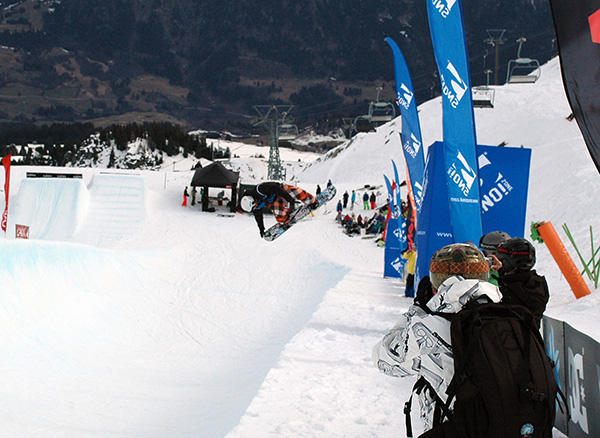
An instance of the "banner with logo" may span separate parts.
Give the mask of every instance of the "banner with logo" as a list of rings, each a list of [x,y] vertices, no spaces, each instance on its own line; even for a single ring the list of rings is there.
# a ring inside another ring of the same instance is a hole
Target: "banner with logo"
[[[388,221],[387,230],[387,235],[385,244],[384,263],[384,277],[395,278],[402,278],[404,275],[404,267],[407,260],[402,258],[402,228],[401,219],[392,218]]]
[[[550,353],[550,357],[555,363],[555,375],[559,380],[561,388],[567,400],[569,417],[567,423],[567,417],[558,409],[555,427],[571,438],[588,437],[600,437],[600,418],[597,414],[600,410],[600,344],[592,338],[576,330],[568,324],[548,317],[544,317],[544,338],[546,345],[546,350]]]
[[[477,145],[478,169],[480,184],[480,200],[482,219],[482,235],[494,231],[504,231],[513,237],[524,237],[529,180],[531,153],[531,149],[526,148],[504,147]]]
[[[412,190],[417,208],[419,210],[422,200],[422,184],[424,173],[424,154],[422,144],[421,130],[416,102],[414,98],[414,91],[410,74],[407,64],[402,52],[393,39],[388,37],[385,40],[392,50],[394,62],[395,80],[397,103],[400,109],[402,120],[402,131],[401,140],[405,159],[408,169],[412,186]]]
[[[422,205],[418,217],[418,224],[416,236],[417,259],[415,277],[415,286],[425,276],[429,275],[429,262],[434,252],[443,246],[454,243],[450,217],[443,146],[442,142],[435,142],[428,149],[424,178],[424,188]]]
[[[596,0],[550,0],[556,33],[564,85],[569,102],[596,168],[600,173],[600,108],[598,104],[600,100],[600,3]]]
[[[479,145],[476,147],[479,166],[482,225],[482,233],[469,241],[477,244],[483,234],[493,231],[505,231],[513,237],[524,237],[531,151],[530,149]],[[419,217],[416,244],[418,250],[416,279],[420,280],[423,276],[428,275],[429,260],[435,251],[443,246],[457,242],[467,242],[456,238],[451,225],[451,211],[448,199],[448,186],[445,176],[444,143],[436,142],[428,148],[428,158],[425,173],[423,205]]]
[[[2,159],[2,164],[5,169],[5,181],[4,185],[5,199],[5,208],[3,212],[0,224],[1,229],[6,233],[7,227],[7,219],[9,198],[10,180],[11,153]]]
[[[482,229],[479,202],[479,193],[475,145],[477,145],[476,138],[470,76],[463,24],[461,0],[427,0],[429,22],[433,45],[441,82],[443,109],[443,135],[445,147],[445,173],[447,177],[448,193],[450,204],[452,231],[458,241],[476,241],[481,235]]]

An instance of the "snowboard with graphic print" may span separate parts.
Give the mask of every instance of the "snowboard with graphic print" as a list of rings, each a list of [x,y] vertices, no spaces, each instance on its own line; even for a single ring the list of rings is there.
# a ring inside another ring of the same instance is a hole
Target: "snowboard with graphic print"
[[[262,238],[268,241],[272,241],[276,239],[289,229],[296,223],[307,216],[317,208],[319,208],[332,199],[336,193],[336,189],[334,186],[330,186],[322,191],[316,198],[317,206],[314,208],[310,208],[313,206],[303,205],[299,207],[291,213],[289,221],[284,223],[277,223],[266,230]]]

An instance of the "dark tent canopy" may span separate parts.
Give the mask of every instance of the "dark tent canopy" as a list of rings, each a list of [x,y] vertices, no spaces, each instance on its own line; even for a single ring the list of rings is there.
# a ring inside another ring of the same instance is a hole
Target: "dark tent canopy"
[[[232,171],[226,168],[219,162],[214,162],[208,166],[196,169],[191,182],[191,186],[203,186],[202,207],[203,211],[208,211],[208,187],[226,188],[232,190],[230,211],[235,212],[237,203],[237,189],[239,178],[239,172]]]

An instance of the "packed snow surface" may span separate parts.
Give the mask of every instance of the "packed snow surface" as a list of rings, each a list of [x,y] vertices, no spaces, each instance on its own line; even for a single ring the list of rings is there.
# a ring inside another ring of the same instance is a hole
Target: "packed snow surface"
[[[172,160],[159,171],[102,173],[100,169],[43,169],[82,175],[70,181],[24,178],[30,168],[12,167],[8,236],[0,241],[0,348],[0,435],[8,437],[395,437],[404,436],[403,408],[415,379],[394,379],[381,374],[371,363],[371,348],[409,306],[402,282],[382,278],[384,252],[370,240],[347,237],[333,221],[336,199],[272,243],[261,240],[251,215],[201,212],[198,205],[182,207],[183,188],[191,182],[193,161]],[[575,122],[566,120],[570,112],[562,86],[557,59],[545,66],[538,83],[496,87],[494,109],[475,109],[479,144],[529,147],[533,150],[527,221],[551,220],[558,230],[566,222],[585,253],[589,253],[589,225],[598,227],[600,180]],[[391,159],[404,169],[398,134],[401,122],[397,119],[368,134],[361,134],[321,157],[290,151],[282,155],[291,182],[310,191],[332,179],[340,194],[355,189],[361,195],[366,184],[383,199],[383,174],[392,175]],[[577,302],[544,245],[537,244],[537,270],[547,278],[552,293],[547,313],[600,340],[600,325],[597,321],[598,292]],[[265,179],[267,151],[238,143],[229,145],[235,156],[228,165],[240,170],[244,181]],[[419,107],[425,145],[441,139],[441,100],[437,98]],[[15,224],[30,225],[30,240],[14,239]],[[355,206],[353,212],[372,215]]]

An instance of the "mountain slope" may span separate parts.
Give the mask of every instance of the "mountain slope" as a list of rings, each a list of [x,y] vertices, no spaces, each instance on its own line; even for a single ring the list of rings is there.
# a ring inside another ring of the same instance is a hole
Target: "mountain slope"
[[[383,39],[390,35],[400,44],[409,61],[418,98],[429,98],[438,88],[424,3],[417,0],[352,0],[341,2],[326,0],[308,0],[300,4],[288,0],[244,1],[143,0],[19,0],[10,4],[3,2],[0,26],[0,56],[0,116],[6,121],[90,119],[100,123],[108,117],[130,113],[130,119],[144,115],[156,119],[175,118],[180,121],[197,122],[203,119],[240,119],[240,114],[253,115],[252,105],[273,102],[290,102],[299,105],[294,114],[300,118],[317,119],[327,114],[354,116],[365,111],[364,101],[376,98],[376,86],[385,86],[381,98],[390,100],[394,98],[391,54]],[[477,83],[484,81],[483,70],[492,67],[486,29],[503,28],[507,30],[500,55],[501,67],[516,53],[515,39],[523,35],[529,38],[524,52],[543,61],[553,53],[551,20],[548,6],[543,0],[519,0],[503,6],[494,0],[463,2],[473,79]]]

